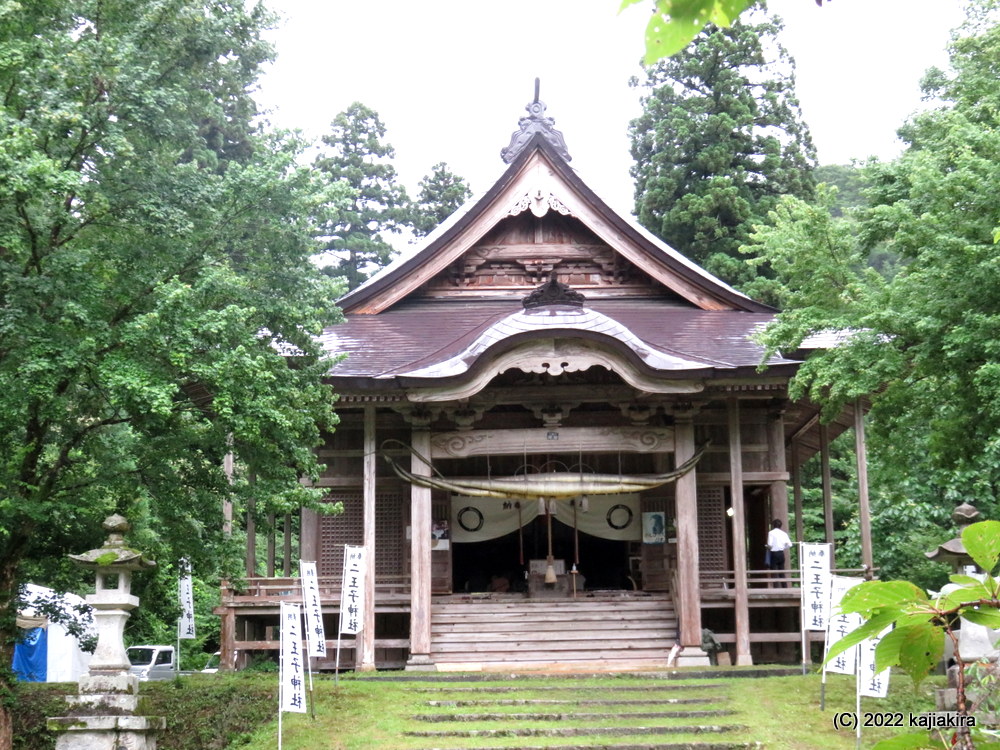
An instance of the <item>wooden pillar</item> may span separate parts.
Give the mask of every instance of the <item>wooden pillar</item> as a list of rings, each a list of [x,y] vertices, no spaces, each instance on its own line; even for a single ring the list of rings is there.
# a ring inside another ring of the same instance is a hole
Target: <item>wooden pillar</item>
[[[283,575],[290,578],[293,569],[292,564],[292,518],[291,514],[285,514],[283,526]],[[301,541],[300,544],[300,559],[304,559],[301,556]]]
[[[675,593],[679,610],[679,639],[685,650],[693,653],[701,651],[701,631],[700,578],[696,468],[692,470],[676,481],[677,569],[677,589]],[[677,415],[675,421],[675,465],[680,465],[695,454],[693,414],[689,411]]]
[[[234,608],[226,607],[222,612],[220,631],[220,660],[219,667],[220,671],[233,671],[236,667],[236,617]]]
[[[772,471],[784,474],[787,470],[783,414],[783,410],[777,409],[769,414],[768,428],[769,432],[770,467]],[[786,480],[782,479],[774,482],[770,485],[771,517],[781,519],[783,529],[790,532],[788,506],[788,490]],[[785,570],[790,569],[791,557],[790,553],[786,557]],[[794,539],[802,539],[799,534]]]
[[[861,540],[862,563],[865,569],[865,577],[870,580],[873,575],[873,558],[867,465],[866,441],[864,423],[864,412],[860,400],[855,400],[854,409],[854,418],[859,501],[859,521]]]
[[[820,436],[821,469],[822,475],[822,492],[824,515],[825,541],[831,544],[831,565],[835,568],[835,550],[833,546],[834,536],[834,526],[832,502],[832,484],[830,462],[829,430],[827,425],[820,424],[819,430]]]
[[[367,562],[364,584],[364,614],[362,631],[360,635],[360,648],[355,647],[358,659],[357,666],[358,671],[373,671],[375,667],[374,656],[375,626],[375,570],[376,566],[375,551],[376,546],[375,531],[375,500],[376,466],[375,405],[368,404],[364,408],[363,443],[363,545]]]
[[[254,497],[250,497],[247,504],[246,521],[246,530],[247,538],[245,560],[245,568],[247,577],[256,577],[257,552],[256,547],[256,529],[255,518],[256,506]]]
[[[791,446],[791,472],[793,485],[794,507],[796,519],[795,529],[796,539],[799,542],[803,541],[804,532],[803,509],[803,495],[801,483],[801,463],[800,444],[794,441]]]
[[[275,573],[276,551],[276,536],[277,532],[276,525],[276,515],[273,513],[268,513],[268,525],[269,527],[267,539],[266,556],[266,577],[274,577]]]
[[[226,538],[230,537],[232,533],[233,519],[233,504],[231,496],[227,495],[223,500],[222,504],[223,526],[223,533]],[[232,484],[234,472],[234,455],[230,449],[226,454],[223,460],[223,468],[229,484]],[[230,435],[227,440],[227,444],[231,446],[232,442],[232,436]]]
[[[727,401],[729,444],[732,521],[732,546],[734,570],[734,593],[736,666],[753,665],[750,647],[746,536],[745,507],[743,482],[742,447],[740,428],[740,410],[738,398]]]
[[[320,516],[318,512],[314,510],[303,508],[300,514],[300,560],[319,562],[319,536]],[[333,561],[338,565],[342,564],[342,560]]]
[[[431,586],[432,564],[431,534],[432,528],[432,491],[428,488],[411,485],[411,564],[410,579],[411,601],[410,624],[410,654],[406,669],[419,669],[431,666]],[[414,451],[423,456],[431,456],[430,431],[426,429],[413,429],[411,443]],[[414,455],[411,459],[411,473],[420,476],[430,476],[430,467]]]

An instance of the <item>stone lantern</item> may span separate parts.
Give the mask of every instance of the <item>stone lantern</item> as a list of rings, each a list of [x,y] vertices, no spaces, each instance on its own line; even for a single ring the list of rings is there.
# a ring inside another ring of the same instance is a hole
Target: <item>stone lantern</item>
[[[134,750],[154,750],[155,732],[163,728],[166,721],[160,717],[138,717],[133,715],[138,705],[138,678],[129,673],[130,665],[123,638],[125,624],[140,600],[130,593],[132,572],[155,567],[155,563],[125,544],[124,534],[131,528],[126,519],[119,515],[112,515],[102,524],[108,535],[103,547],[69,557],[80,566],[95,570],[96,592],[85,599],[93,609],[98,642],[87,672],[79,681],[79,695],[66,698],[75,716],[49,718],[49,729],[59,732],[56,750],[113,750],[124,747]]]

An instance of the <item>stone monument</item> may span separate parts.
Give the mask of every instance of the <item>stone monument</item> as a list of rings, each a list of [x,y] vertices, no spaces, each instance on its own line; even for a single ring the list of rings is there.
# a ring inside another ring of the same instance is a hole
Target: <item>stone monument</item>
[[[78,695],[68,697],[69,716],[49,718],[47,728],[58,733],[56,750],[156,750],[155,733],[165,727],[164,718],[134,716],[138,702],[138,677],[129,674],[130,664],[123,641],[124,625],[140,601],[130,591],[132,571],[155,567],[153,562],[125,544],[124,535],[131,527],[121,515],[112,515],[102,524],[108,535],[103,547],[70,557],[77,564],[96,571],[96,592],[85,599],[93,609],[98,642],[87,673],[80,677]]]

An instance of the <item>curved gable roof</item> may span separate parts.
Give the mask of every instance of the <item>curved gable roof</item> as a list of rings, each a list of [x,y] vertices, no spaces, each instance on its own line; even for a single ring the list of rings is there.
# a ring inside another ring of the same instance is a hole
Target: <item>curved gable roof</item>
[[[411,252],[402,256],[359,287],[340,298],[338,303],[346,314],[377,314],[391,307],[415,291],[467,251],[490,230],[514,211],[531,210],[540,216],[552,208],[573,215],[618,253],[698,309],[707,310],[737,310],[751,312],[774,312],[773,308],[750,299],[707,272],[632,221],[617,214],[586,184],[542,135],[536,133],[494,185],[480,197],[469,201]]]

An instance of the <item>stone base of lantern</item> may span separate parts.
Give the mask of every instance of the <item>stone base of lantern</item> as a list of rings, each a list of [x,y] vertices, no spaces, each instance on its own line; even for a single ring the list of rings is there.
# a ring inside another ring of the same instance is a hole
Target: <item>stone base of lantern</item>
[[[131,750],[156,750],[156,734],[165,728],[165,718],[159,717],[123,716],[49,717],[47,725],[49,730],[58,733],[55,750],[120,750],[124,748]]]

